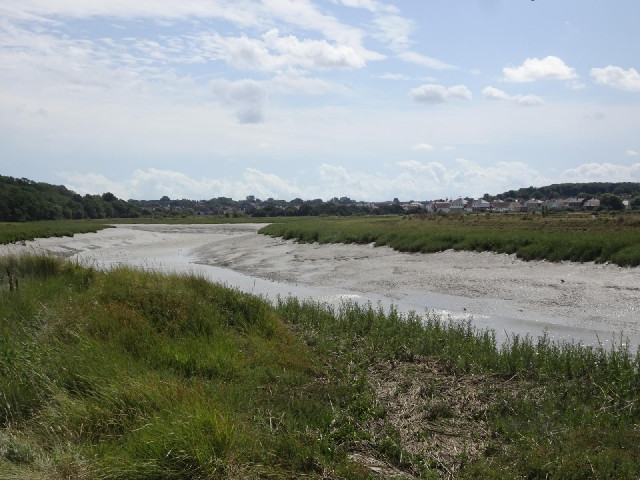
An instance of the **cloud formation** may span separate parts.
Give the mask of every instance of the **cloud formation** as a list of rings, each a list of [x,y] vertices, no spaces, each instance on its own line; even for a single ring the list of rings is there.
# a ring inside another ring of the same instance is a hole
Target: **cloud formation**
[[[436,70],[445,70],[454,69],[458,68],[453,65],[448,64],[438,59],[423,55],[418,53],[408,51],[398,54],[398,58],[406,62],[411,63],[429,68]]]
[[[417,102],[429,105],[444,103],[448,103],[455,100],[472,100],[472,93],[465,85],[458,85],[450,87],[446,87],[442,85],[432,84],[426,84],[410,90],[409,95]]]
[[[573,68],[567,66],[563,60],[554,56],[548,56],[543,59],[533,58],[527,58],[521,66],[512,68],[508,67],[503,68],[504,80],[511,82],[533,82],[539,80],[571,80],[579,77]]]
[[[522,186],[550,184],[556,182],[640,181],[640,162],[630,165],[590,162],[559,172],[553,178],[523,162],[513,161],[485,165],[459,156],[450,162],[422,162],[411,160],[397,162],[396,174],[359,170],[322,162],[316,169],[313,184],[301,184],[298,180],[252,168],[243,169],[239,181],[226,178],[194,178],[174,170],[150,168],[134,170],[129,178],[119,181],[113,180],[104,175],[73,173],[65,173],[65,187],[81,194],[95,194],[110,191],[120,198],[157,199],[164,195],[174,198],[207,199],[224,196],[240,199],[250,195],[265,199],[269,197],[288,200],[298,197],[305,199],[320,198],[327,200],[333,197],[347,195],[357,200],[380,201],[395,197],[404,199],[425,200],[456,196],[480,197],[485,193],[499,193]]]
[[[211,82],[211,89],[215,96],[225,105],[231,106],[234,110],[239,122],[243,124],[259,123],[264,120],[264,106],[267,95],[262,85],[255,80],[247,79],[230,82],[226,80],[217,79]]]
[[[481,91],[487,100],[504,101],[520,107],[540,106],[544,103],[541,97],[534,95],[523,95],[519,94],[515,95],[510,95],[503,91],[491,86],[488,86]]]
[[[610,65],[604,68],[592,68],[590,74],[597,84],[604,85],[614,88],[631,92],[640,92],[640,74],[633,68],[626,70],[620,67]]]
[[[421,143],[414,146],[413,145],[413,150],[416,151],[429,152],[434,150],[435,148],[434,146],[426,143]]]

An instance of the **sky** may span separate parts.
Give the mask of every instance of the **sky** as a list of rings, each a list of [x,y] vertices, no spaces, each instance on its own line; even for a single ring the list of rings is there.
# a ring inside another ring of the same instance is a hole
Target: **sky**
[[[634,0],[341,0],[0,0],[0,174],[63,185],[81,194],[111,192],[123,199],[208,199],[223,196],[240,200],[251,194],[262,199],[327,199],[344,196],[366,201],[454,198],[564,182],[640,181],[640,1]]]

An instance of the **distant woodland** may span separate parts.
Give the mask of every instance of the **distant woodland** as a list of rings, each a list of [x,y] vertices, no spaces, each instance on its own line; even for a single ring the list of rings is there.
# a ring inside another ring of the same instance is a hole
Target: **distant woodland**
[[[421,206],[411,206],[398,200],[377,202],[364,202],[353,200],[348,197],[334,198],[327,201],[321,199],[305,200],[298,198],[289,201],[270,198],[263,200],[250,196],[241,201],[226,197],[219,197],[206,200],[171,199],[165,196],[157,200],[121,200],[111,193],[80,195],[61,185],[54,185],[22,178],[0,176],[0,221],[19,222],[42,220],[126,218],[186,215],[217,215],[234,216],[245,215],[257,217],[339,215],[337,216],[423,213]],[[484,194],[486,200],[526,200],[532,198],[546,200],[571,197],[586,198],[616,198],[628,200],[633,208],[640,208],[640,183],[625,182],[615,183],[568,183],[511,190],[496,195]]]
[[[0,221],[19,222],[41,220],[125,218],[139,216],[139,210],[127,202],[119,199],[109,192],[101,195],[88,195],[82,196],[60,185],[57,186],[42,182],[37,182],[23,178],[19,179],[0,175]]]

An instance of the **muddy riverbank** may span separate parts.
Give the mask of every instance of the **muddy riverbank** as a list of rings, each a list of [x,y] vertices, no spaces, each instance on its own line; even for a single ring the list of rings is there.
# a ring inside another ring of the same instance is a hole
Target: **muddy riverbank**
[[[214,280],[274,299],[278,295],[293,295],[337,303],[342,300],[369,301],[387,306],[393,303],[401,310],[432,310],[456,318],[470,318],[476,326],[493,328],[501,336],[513,332],[538,336],[545,330],[555,339],[609,343],[621,333],[629,337],[634,347],[640,343],[640,269],[608,265],[538,262],[523,262],[511,255],[449,251],[433,254],[408,254],[369,245],[307,245],[256,234],[262,224],[238,225],[122,225],[93,234],[83,234],[70,238],[41,239],[21,245],[0,246],[0,253],[50,252],[102,268],[124,265],[174,272],[199,272]]]

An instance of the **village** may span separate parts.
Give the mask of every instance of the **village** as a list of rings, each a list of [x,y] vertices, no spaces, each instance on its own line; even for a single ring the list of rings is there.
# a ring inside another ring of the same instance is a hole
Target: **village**
[[[600,199],[573,198],[545,200],[531,199],[524,201],[490,201],[480,198],[481,199],[457,198],[459,199],[448,201],[412,202],[401,205],[406,210],[417,208],[421,208],[430,213],[451,213],[474,212],[495,212],[499,213],[512,212],[533,212],[550,211],[571,209],[594,210],[598,209],[601,205]],[[629,208],[630,204],[629,200],[624,200],[623,204],[625,208]]]

